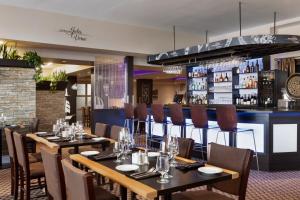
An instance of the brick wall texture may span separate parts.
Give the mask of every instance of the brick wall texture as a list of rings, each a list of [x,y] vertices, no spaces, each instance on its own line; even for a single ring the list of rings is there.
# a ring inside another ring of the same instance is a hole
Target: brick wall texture
[[[40,131],[51,131],[53,123],[55,123],[58,118],[64,118],[65,114],[64,112],[65,110],[65,91],[57,91],[53,92],[40,90],[36,90],[36,114],[38,119],[40,119],[40,123],[39,128]]]
[[[21,122],[27,123],[30,119],[36,117],[36,86],[35,82],[33,78],[34,73],[34,69],[30,68],[0,67],[0,113],[4,113],[5,116],[7,116],[7,124],[15,124]]]

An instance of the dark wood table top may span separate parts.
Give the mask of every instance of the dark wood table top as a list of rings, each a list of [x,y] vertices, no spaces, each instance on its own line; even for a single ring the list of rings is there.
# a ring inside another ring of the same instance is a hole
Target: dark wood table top
[[[164,195],[190,188],[201,186],[214,183],[221,181],[233,179],[238,177],[238,173],[228,170],[224,170],[224,172],[220,174],[216,175],[208,175],[202,174],[196,169],[185,172],[175,168],[170,168],[170,173],[174,178],[169,179],[169,183],[161,184],[156,181],[161,177],[153,177],[141,180],[135,180],[129,176],[131,172],[122,172],[115,169],[117,165],[114,160],[94,161],[86,157],[76,154],[69,157],[76,162],[86,166],[89,168],[114,181],[136,193],[146,198],[153,199],[160,195]],[[155,167],[156,162],[156,158],[149,158],[150,164],[141,166],[139,170],[144,171],[154,166]],[[191,160],[179,159],[179,162],[188,161],[189,164]],[[131,163],[131,159],[128,159],[122,164]]]
[[[27,138],[28,137],[36,141],[37,142],[43,143],[51,148],[57,148],[76,147],[90,145],[94,145],[101,144],[106,145],[110,144],[110,139],[96,140],[91,139],[95,137],[95,136],[87,134],[82,138],[76,137],[76,141],[72,142],[68,140],[62,141],[48,140],[47,137],[43,137],[30,133],[32,134],[27,134]]]

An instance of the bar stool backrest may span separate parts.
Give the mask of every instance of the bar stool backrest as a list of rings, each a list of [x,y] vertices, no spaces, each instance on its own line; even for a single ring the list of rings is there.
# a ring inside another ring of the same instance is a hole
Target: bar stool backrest
[[[212,185],[212,187],[222,191],[230,194],[239,196],[239,200],[245,200],[246,193],[248,180],[250,169],[251,162],[253,158],[253,151],[246,149],[242,149],[211,143],[210,146],[210,156],[208,161],[208,165],[209,164],[233,171],[239,172],[239,178],[220,182]]]
[[[128,103],[124,103],[124,109],[125,115],[125,119],[133,119],[134,117],[134,109],[132,104]]]
[[[236,107],[233,105],[220,105],[222,106],[217,106],[216,110],[217,120],[219,127],[221,130],[222,131],[235,131],[237,127],[237,120]]]
[[[192,105],[190,109],[192,121],[195,128],[208,128],[208,121],[207,110],[205,106],[201,105]]]
[[[141,103],[137,105],[136,109],[137,115],[137,119],[140,121],[146,121],[147,119],[148,114],[147,111],[147,105],[145,103]]]
[[[110,138],[116,141],[118,141],[119,133],[122,131],[123,127],[114,125],[112,126],[111,127],[110,134]]]
[[[178,104],[173,104],[169,105],[169,107],[171,120],[174,126],[175,125],[182,125],[184,124],[184,120],[182,108],[182,105]]]
[[[77,199],[84,200],[93,200],[95,199],[95,195],[93,183],[93,177],[90,173],[86,172],[83,171],[73,166],[70,162],[65,159],[61,160],[62,164],[66,186],[67,195],[67,199],[73,200]]]
[[[25,145],[26,143],[26,136],[22,134],[20,134],[16,132],[14,132],[13,135],[13,137],[15,144],[16,151],[18,163],[23,169],[24,173],[28,173],[29,175],[29,161],[27,149]]]
[[[47,190],[48,192],[54,200],[65,200],[66,198],[66,193],[64,176],[61,161],[61,157],[59,154],[51,152],[48,148],[44,147],[40,147],[41,151],[44,168],[45,170],[45,174],[47,186]]]
[[[101,123],[96,123],[95,128],[95,135],[96,135],[100,137],[105,137],[106,135],[107,130],[108,126],[107,124]]]
[[[151,107],[151,109],[153,117],[155,123],[163,123],[165,119],[164,109],[162,104],[152,104]]]

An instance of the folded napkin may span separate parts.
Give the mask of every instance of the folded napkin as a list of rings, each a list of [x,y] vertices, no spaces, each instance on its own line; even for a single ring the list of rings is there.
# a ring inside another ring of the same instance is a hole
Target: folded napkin
[[[201,161],[193,163],[191,163],[185,164],[187,163],[181,164],[182,163],[176,164],[178,165],[174,168],[184,171],[186,171],[196,169],[200,167],[203,167],[205,164],[205,162]]]
[[[91,156],[88,156],[89,158],[95,161],[107,160],[111,159],[115,159],[117,158],[116,154],[112,153],[113,154],[107,154],[109,155],[105,154],[107,155],[100,154]]]
[[[95,137],[87,134],[83,135],[82,134],[82,139],[91,139]]]
[[[48,137],[55,136],[55,134],[51,133],[36,133],[37,136],[42,137]]]
[[[54,142],[67,142],[71,140],[67,138],[60,138],[58,139],[51,139],[53,140],[49,139],[49,141]]]
[[[155,176],[160,176],[160,173],[158,172],[151,172],[147,173],[148,172],[140,174],[134,175],[130,175],[128,176],[136,180],[140,180],[148,178],[157,177]]]

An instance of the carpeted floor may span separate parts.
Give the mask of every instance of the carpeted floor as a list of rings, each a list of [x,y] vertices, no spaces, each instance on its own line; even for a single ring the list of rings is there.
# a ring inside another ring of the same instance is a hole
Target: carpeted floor
[[[269,173],[267,172],[261,172],[251,171],[250,177],[248,185],[247,196],[246,200],[300,200],[300,171],[280,172]],[[12,198],[10,195],[10,172],[9,168],[4,170],[0,170],[0,200],[11,200]],[[32,196],[41,194],[41,191],[36,190],[32,192]],[[116,185],[112,193],[116,193],[118,190]],[[128,196],[130,200],[130,195],[128,195]],[[42,199],[47,199],[45,198],[39,198]],[[199,189],[196,188],[192,190]]]

